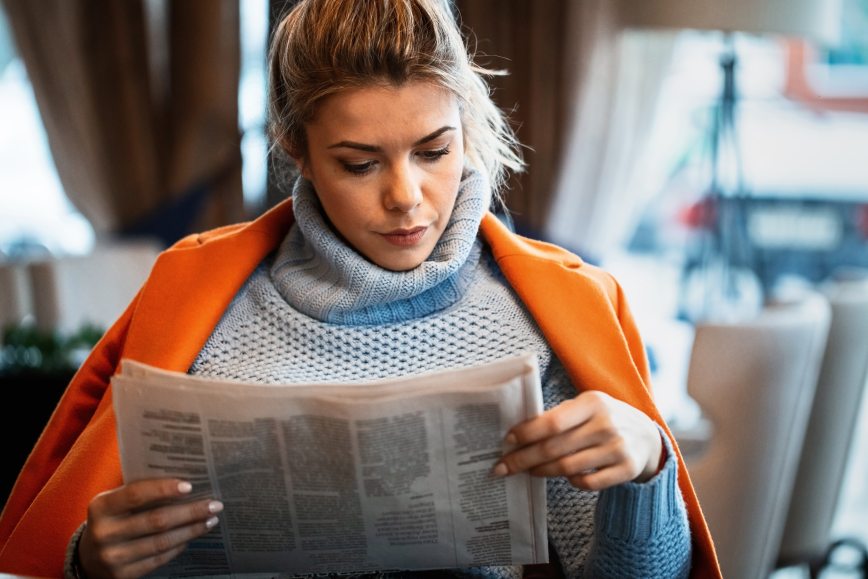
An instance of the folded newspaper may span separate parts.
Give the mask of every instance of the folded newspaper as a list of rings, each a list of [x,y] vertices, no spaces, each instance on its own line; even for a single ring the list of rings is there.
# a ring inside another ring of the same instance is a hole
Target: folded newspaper
[[[547,563],[545,480],[524,474],[495,479],[489,472],[505,450],[504,437],[511,427],[542,412],[540,378],[535,355],[527,354],[475,367],[360,383],[264,385],[191,376],[124,360],[112,384],[124,481],[177,476],[193,482],[191,500],[211,495],[225,504],[220,523],[159,573],[171,576],[230,576],[242,574],[293,575]]]

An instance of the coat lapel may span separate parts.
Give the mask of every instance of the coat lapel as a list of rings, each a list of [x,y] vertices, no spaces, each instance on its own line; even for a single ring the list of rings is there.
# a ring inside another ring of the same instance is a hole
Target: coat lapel
[[[187,371],[206,342],[236,294],[264,258],[279,245],[293,222],[291,200],[286,200],[256,220],[241,226],[225,228],[206,235],[188,238],[161,255],[144,287],[129,330],[123,356],[169,370]]]

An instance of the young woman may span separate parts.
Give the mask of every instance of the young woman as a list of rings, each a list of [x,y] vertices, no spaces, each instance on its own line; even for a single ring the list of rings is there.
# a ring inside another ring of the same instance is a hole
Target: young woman
[[[136,577],[156,570],[217,524],[224,505],[218,501],[171,502],[191,491],[188,481],[167,478],[122,484],[108,384],[122,357],[201,375],[273,383],[359,380],[411,374],[487,362],[526,350],[538,353],[547,412],[510,430],[507,439],[519,447],[493,466],[493,477],[526,472],[547,478],[551,566],[533,571],[573,577],[719,577],[708,533],[680,458],[651,399],[643,346],[619,287],[611,277],[561,249],[515,236],[489,212],[508,169],[522,169],[515,140],[466,50],[450,12],[440,0],[302,0],[277,28],[271,52],[270,129],[275,145],[295,161],[300,173],[289,200],[254,222],[189,237],[163,254],[136,299],[102,340],[73,381],[21,475],[0,521],[0,571],[47,576]],[[493,567],[449,570],[434,574],[517,577],[530,569]]]

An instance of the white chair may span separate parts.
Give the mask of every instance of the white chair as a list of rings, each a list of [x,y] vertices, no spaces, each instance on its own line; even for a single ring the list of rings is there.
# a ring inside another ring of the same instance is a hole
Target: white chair
[[[0,328],[10,325],[16,325],[28,321],[33,315],[32,297],[27,267],[24,263],[10,262],[0,263]]]
[[[107,329],[123,311],[147,277],[160,249],[156,243],[142,241],[98,244],[90,254],[35,262],[29,266],[33,297],[33,308],[37,326],[45,330],[58,330],[62,332],[75,332],[87,323]]]
[[[823,289],[831,304],[832,312],[830,331],[789,508],[778,558],[779,566],[808,563],[814,575],[832,542],[831,532],[858,415],[868,376],[868,275],[861,279],[844,279],[830,282]]]
[[[741,579],[765,579],[773,568],[780,540],[828,330],[830,314],[828,302],[820,294],[811,294],[798,302],[766,307],[757,318],[747,322],[697,325],[688,373],[688,392],[696,400],[714,430],[703,454],[684,458],[714,539],[724,576]]]

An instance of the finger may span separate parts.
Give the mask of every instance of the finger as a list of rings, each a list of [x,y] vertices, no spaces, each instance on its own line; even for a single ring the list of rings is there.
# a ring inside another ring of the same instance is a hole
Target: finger
[[[601,392],[587,391],[570,400],[566,401],[538,416],[522,423],[512,428],[507,436],[507,441],[522,446],[543,440],[579,426],[592,418],[599,409]]]
[[[511,474],[531,469],[557,460],[578,451],[584,450],[600,443],[600,438],[587,423],[579,427],[550,437],[536,443],[525,446],[502,457],[499,464],[504,466],[506,471],[501,474]]]
[[[609,448],[596,446],[576,453],[563,456],[556,460],[535,467],[529,470],[531,475],[549,477],[562,476],[569,477],[579,474],[589,474],[594,471],[603,470],[617,464],[618,454]]]
[[[180,498],[188,495],[192,491],[192,486],[189,482],[176,479],[150,479],[133,482],[99,495],[91,503],[94,510],[104,516],[114,516],[135,511],[159,504],[168,500]]]
[[[172,549],[146,559],[143,559],[124,567],[122,575],[129,577],[141,577],[154,571],[171,561],[183,552],[186,548],[188,544],[183,544]]]
[[[630,481],[631,477],[626,467],[622,464],[617,464],[610,467],[595,471],[585,473],[581,473],[568,477],[569,482],[575,487],[591,491],[597,491]]]
[[[163,532],[120,544],[112,548],[111,559],[118,564],[131,565],[143,561],[155,559],[166,553],[174,552],[178,547],[184,547],[192,540],[207,533],[217,525],[219,520],[215,515],[204,521],[200,521]]]
[[[99,528],[99,538],[103,543],[116,542],[121,542],[163,532],[192,523],[206,521],[215,514],[223,510],[223,502],[207,499],[199,501],[165,506],[139,512],[127,517],[118,517],[105,521]]]

